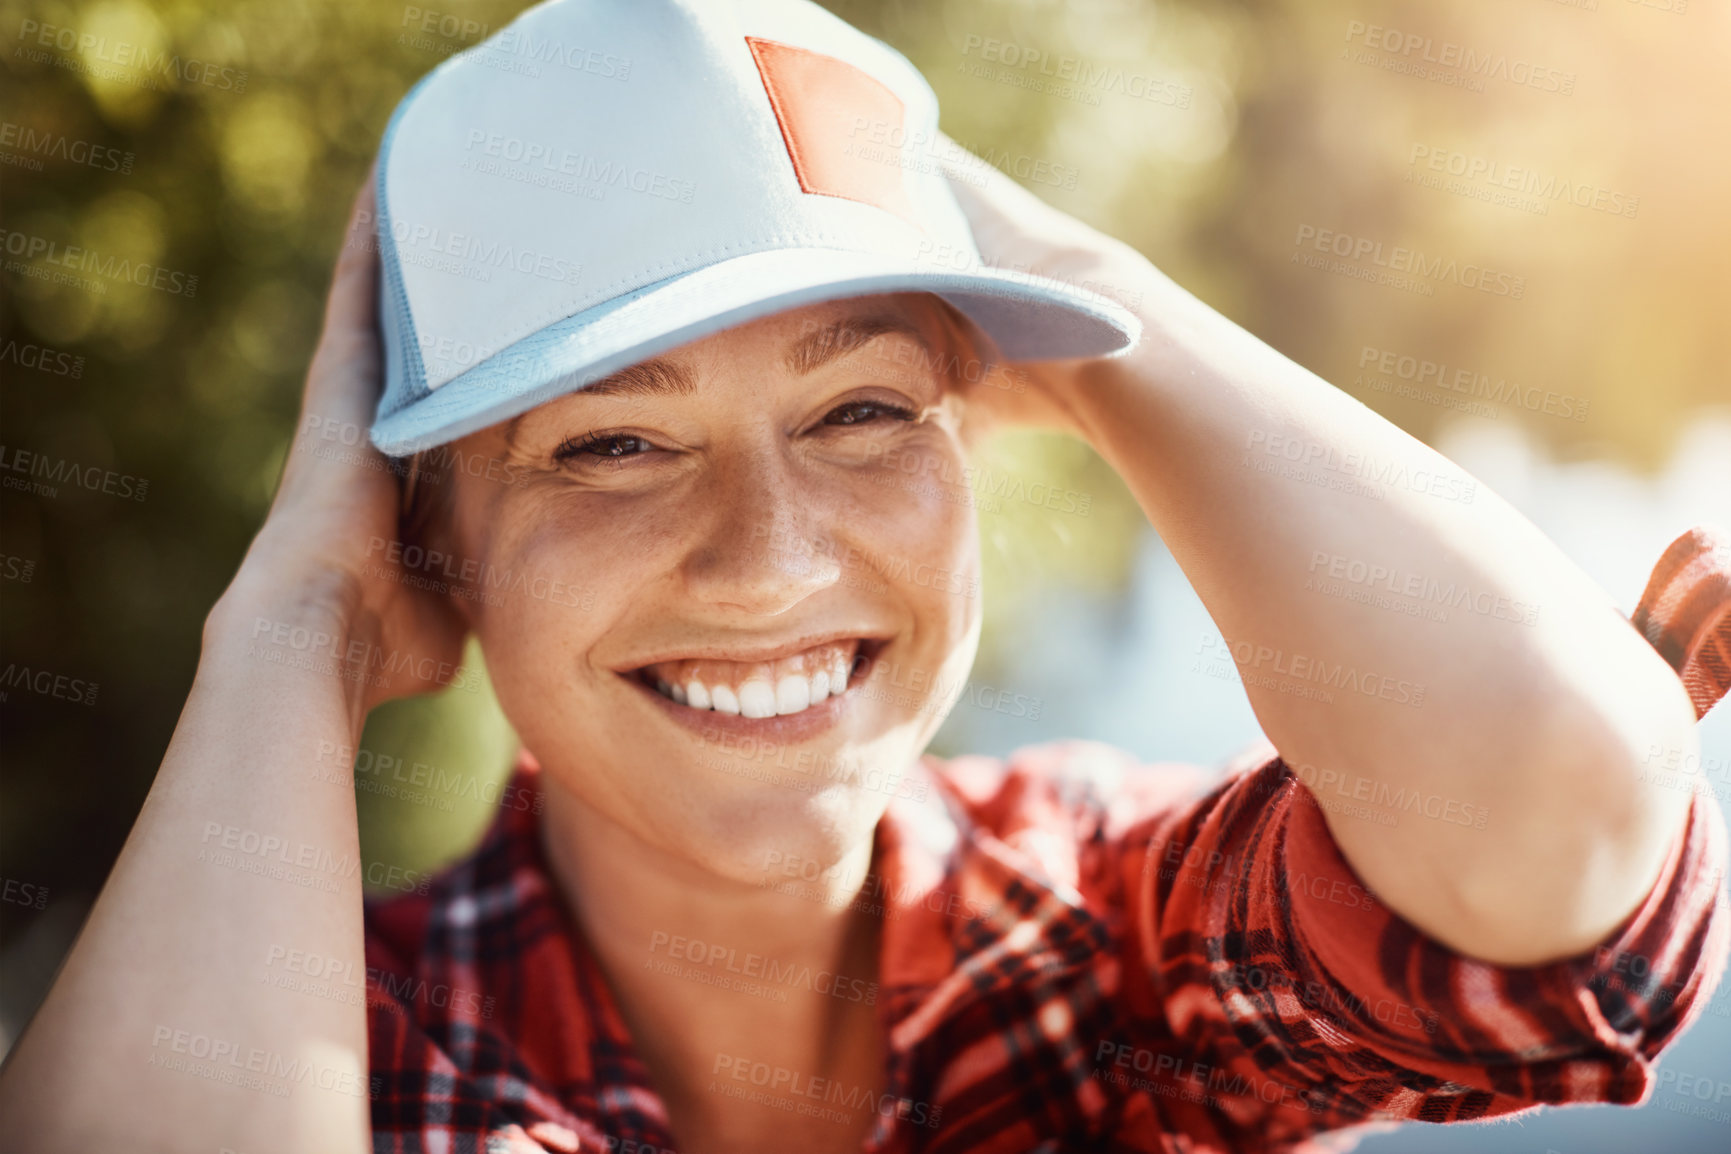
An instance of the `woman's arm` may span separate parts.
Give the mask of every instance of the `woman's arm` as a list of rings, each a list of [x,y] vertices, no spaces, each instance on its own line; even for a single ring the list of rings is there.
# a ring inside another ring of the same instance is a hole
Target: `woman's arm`
[[[1642,764],[1695,749],[1694,712],[1678,678],[1597,586],[1526,520],[1455,465],[1212,310],[1130,251],[998,177],[985,188],[954,182],[988,263],[1116,287],[1147,326],[1141,344],[1125,358],[1033,366],[1047,418],[1084,436],[1121,474],[1217,622],[1265,733],[1322,804],[1331,834],[1354,869],[1395,912],[1459,952],[1502,964],[1532,964],[1586,950],[1616,927],[1650,890],[1683,822],[1690,795],[1642,783]],[[1446,622],[1386,605],[1445,607]]]
[[[140,816],[64,967],[0,1076],[6,1150],[83,1152],[93,1150],[361,1151],[369,1147],[361,868],[350,769],[329,751],[353,748],[367,706],[423,685],[379,685],[366,656],[378,645],[455,659],[461,635],[433,604],[408,601],[399,585],[364,574],[368,539],[395,535],[397,479],[364,441],[377,388],[373,266],[366,230],[351,227],[307,385],[301,425],[269,518],[207,623],[194,686]],[[322,440],[325,428],[361,429],[359,444]],[[273,984],[312,982],[312,957],[327,988],[312,993]],[[357,204],[356,222],[370,221],[370,186]]]

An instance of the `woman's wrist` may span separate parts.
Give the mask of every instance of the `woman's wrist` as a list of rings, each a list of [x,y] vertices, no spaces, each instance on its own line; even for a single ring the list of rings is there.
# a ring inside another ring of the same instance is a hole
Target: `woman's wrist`
[[[360,577],[345,566],[322,557],[305,547],[306,534],[287,532],[268,520],[248,551],[232,581],[207,616],[204,633],[205,651],[228,649],[238,640],[250,645],[266,634],[303,629],[340,648],[347,643],[363,610]]]

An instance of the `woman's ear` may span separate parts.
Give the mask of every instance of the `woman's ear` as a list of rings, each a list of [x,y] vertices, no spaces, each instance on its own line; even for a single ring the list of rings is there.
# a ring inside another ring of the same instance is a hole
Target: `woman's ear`
[[[410,458],[401,479],[402,504],[400,510],[398,534],[405,563],[414,557],[424,559],[423,572],[406,563],[403,577],[448,602],[467,631],[473,632],[475,604],[474,591],[460,576],[466,569],[457,526],[457,472],[451,468],[452,450],[447,446],[419,452]],[[443,563],[446,558],[455,558],[455,564]]]

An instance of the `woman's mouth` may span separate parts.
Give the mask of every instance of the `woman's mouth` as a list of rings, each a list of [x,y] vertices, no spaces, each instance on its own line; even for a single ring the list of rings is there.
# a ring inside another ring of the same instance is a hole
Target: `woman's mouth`
[[[757,719],[800,714],[846,692],[859,666],[868,662],[883,643],[863,638],[848,638],[820,643],[800,652],[770,661],[742,662],[705,658],[657,662],[634,671],[638,679],[667,699],[695,710]]]

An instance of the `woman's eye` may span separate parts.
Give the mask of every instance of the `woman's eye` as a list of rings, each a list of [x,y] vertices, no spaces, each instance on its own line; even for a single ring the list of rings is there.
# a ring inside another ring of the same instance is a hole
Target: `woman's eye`
[[[881,417],[904,421],[914,420],[915,414],[912,409],[880,401],[857,401],[844,404],[831,411],[825,418],[824,423],[828,425],[853,425],[869,423]]]
[[[641,436],[622,434],[591,434],[569,439],[555,451],[555,458],[564,461],[583,456],[614,460],[635,456],[649,451],[654,447]]]

